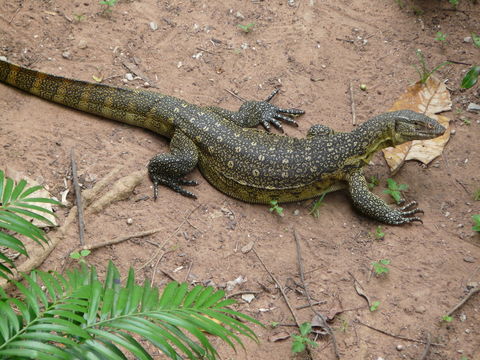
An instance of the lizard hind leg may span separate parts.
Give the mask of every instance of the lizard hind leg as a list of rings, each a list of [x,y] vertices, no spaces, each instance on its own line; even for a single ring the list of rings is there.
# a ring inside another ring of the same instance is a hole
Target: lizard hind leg
[[[148,168],[149,176],[153,183],[154,193],[154,201],[158,196],[158,187],[161,185],[165,186],[184,196],[192,198],[197,198],[195,194],[182,188],[182,186],[186,186],[197,185],[197,181],[184,179],[184,177],[196,167],[198,160],[198,150],[194,142],[178,130],[174,134],[170,143],[170,153],[164,153],[158,154],[149,161]]]

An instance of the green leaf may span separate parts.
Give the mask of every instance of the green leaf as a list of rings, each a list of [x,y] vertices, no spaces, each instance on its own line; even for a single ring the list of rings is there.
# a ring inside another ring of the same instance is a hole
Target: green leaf
[[[17,200],[18,196],[21,194],[27,183],[26,181],[22,179],[15,187],[13,191],[11,196],[11,200],[13,201]]]
[[[480,66],[473,66],[467,73],[463,79],[461,85],[462,88],[468,89],[472,87],[477,83],[479,75],[480,75]]]
[[[303,352],[306,348],[306,346],[304,342],[302,337],[296,335],[292,335],[292,337],[294,340],[292,343],[291,351],[295,354],[295,353],[299,353]]]
[[[8,178],[6,180],[5,186],[3,190],[3,194],[2,201],[1,201],[4,207],[5,206],[9,203],[11,196],[14,184],[14,182],[12,179]]]
[[[307,322],[306,322],[302,324],[301,323],[299,330],[300,330],[300,334],[305,337],[306,336],[310,334],[311,330],[311,323]]]

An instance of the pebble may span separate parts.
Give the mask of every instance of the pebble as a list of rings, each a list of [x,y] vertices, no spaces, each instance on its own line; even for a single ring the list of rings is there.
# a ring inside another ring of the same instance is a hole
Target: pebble
[[[472,112],[480,112],[480,105],[475,103],[469,103],[469,105],[467,107],[467,111]]]
[[[133,74],[129,73],[127,73],[126,72],[125,77],[128,81],[133,81],[134,79]]]
[[[5,61],[7,61],[7,58],[4,56],[0,56],[0,60]]]
[[[469,263],[473,263],[475,262],[475,258],[471,256],[466,256],[468,257],[464,257],[463,261],[464,259],[464,261]]]
[[[400,344],[396,346],[396,350],[399,351],[400,351],[404,350],[404,346]]]
[[[418,313],[422,314],[426,312],[426,310],[425,306],[421,305],[419,306],[414,308],[414,310],[417,314]]]
[[[460,313],[459,319],[461,322],[465,322],[467,318],[467,317],[463,312],[461,315]]]
[[[294,210],[293,214],[294,216],[298,216],[300,214],[300,210],[296,209],[297,210]]]
[[[471,43],[472,41],[472,37],[468,36],[469,37],[466,37],[462,40],[466,43]]]
[[[132,225],[133,223],[133,219],[132,218],[128,218],[126,221],[128,225]]]
[[[450,133],[452,134],[450,135],[455,135],[456,133],[456,129],[452,129]]]
[[[149,23],[149,26],[152,31],[156,31],[158,29],[158,25],[157,23],[152,21],[152,22]]]
[[[62,53],[62,57],[68,59],[69,59],[71,55],[70,52],[66,51]]]
[[[237,17],[239,19],[245,19],[245,17],[241,12],[237,11],[235,15],[235,17]]]
[[[87,48],[87,46],[88,46],[86,41],[83,39],[81,40],[80,40],[78,44],[78,48],[83,49]]]

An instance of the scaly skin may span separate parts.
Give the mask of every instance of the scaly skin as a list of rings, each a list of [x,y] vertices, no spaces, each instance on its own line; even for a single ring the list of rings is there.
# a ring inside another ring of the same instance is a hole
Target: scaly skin
[[[385,202],[369,191],[362,170],[376,151],[389,146],[393,146],[415,139],[429,139],[442,135],[445,130],[438,122],[426,116],[407,110],[386,113],[372,118],[349,133],[338,133],[323,125],[314,125],[303,140],[251,129],[261,123],[268,131],[270,123],[281,128],[280,121],[296,125],[292,117],[304,113],[296,109],[280,109],[268,102],[274,94],[265,101],[249,101],[244,103],[238,112],[215,107],[200,107],[176,98],[144,90],[132,90],[68,79],[31,70],[0,60],[0,81],[11,85],[45,99],[77,109],[121,122],[148,129],[171,139],[171,152],[157,155],[149,163],[149,173],[154,185],[156,198],[158,185],[164,185],[186,196],[196,197],[181,186],[197,184],[183,178],[198,165],[203,175],[214,187],[234,198],[253,203],[288,202],[314,198],[324,193],[344,188],[348,188],[356,208],[366,215],[387,224],[400,224],[421,220],[413,215],[422,211],[418,209],[408,210],[412,204],[400,209],[391,209]]]

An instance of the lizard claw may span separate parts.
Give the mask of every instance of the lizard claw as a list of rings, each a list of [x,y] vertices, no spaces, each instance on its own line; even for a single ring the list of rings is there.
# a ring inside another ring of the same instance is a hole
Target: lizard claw
[[[198,185],[198,182],[191,180],[181,179],[183,178],[172,180],[173,179],[157,178],[152,179],[153,183],[153,193],[154,201],[156,201],[158,197],[158,189],[160,185],[163,185],[182,195],[190,198],[197,199],[197,196],[193,193],[182,188],[180,185],[189,186],[193,186]]]
[[[261,113],[261,120],[260,122],[266,131],[270,131],[270,124],[272,124],[278,129],[283,132],[282,121],[290,125],[298,126],[298,123],[292,118],[301,115],[305,113],[305,111],[298,109],[293,108],[291,109],[286,109],[280,108],[272,104],[270,104],[270,100],[279,92],[279,89],[275,89],[263,102],[261,100],[259,109]]]
[[[422,219],[416,216],[409,216],[419,213],[424,213],[423,209],[417,208],[410,209],[411,207],[417,205],[417,201],[413,201],[398,209],[393,209],[391,214],[389,217],[388,222],[393,225],[398,225],[412,222],[417,221],[423,224]]]

